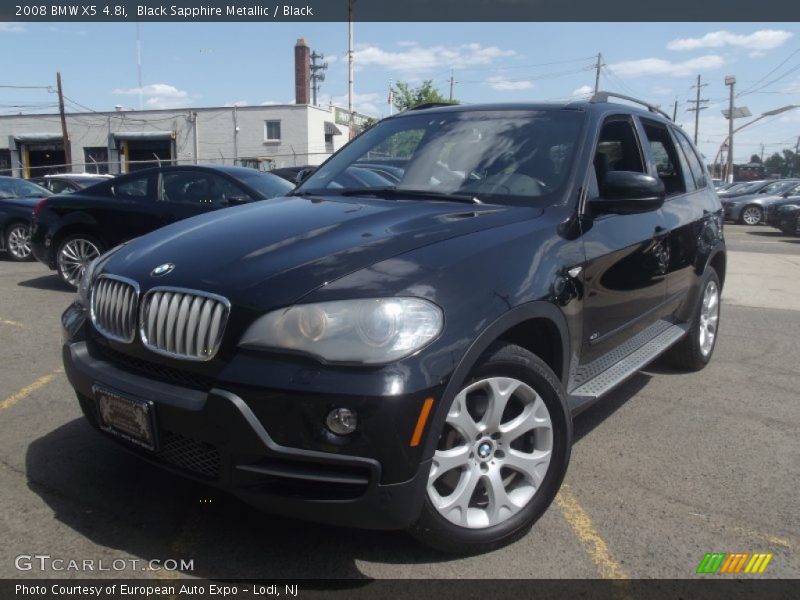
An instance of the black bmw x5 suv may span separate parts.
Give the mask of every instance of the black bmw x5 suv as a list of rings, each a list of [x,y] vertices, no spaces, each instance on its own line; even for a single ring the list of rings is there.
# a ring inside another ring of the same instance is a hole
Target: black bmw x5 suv
[[[664,352],[681,369],[700,370],[711,358],[717,338],[726,260],[720,204],[697,152],[684,133],[654,107],[637,108],[600,94],[585,103],[437,107],[408,111],[381,121],[334,155],[290,195],[187,219],[112,250],[90,264],[79,287],[78,300],[63,314],[65,370],[90,424],[152,463],[230,491],[253,504],[279,514],[355,527],[404,529],[445,552],[481,552],[522,537],[553,500],[569,464],[573,416]],[[346,185],[348,168],[383,163],[399,175],[395,186]]]

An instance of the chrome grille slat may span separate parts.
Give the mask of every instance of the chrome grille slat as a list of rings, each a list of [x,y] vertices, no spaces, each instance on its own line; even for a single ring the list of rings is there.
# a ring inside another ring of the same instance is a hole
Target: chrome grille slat
[[[94,326],[102,335],[113,340],[128,343],[132,342],[135,336],[137,307],[139,290],[137,282],[120,277],[111,275],[100,275],[92,290],[91,301],[91,319]]]
[[[230,305],[226,298],[200,291],[166,287],[151,289],[144,297],[140,308],[139,326],[143,344],[151,351],[174,358],[198,361],[207,361],[215,356],[219,348],[230,311]]]

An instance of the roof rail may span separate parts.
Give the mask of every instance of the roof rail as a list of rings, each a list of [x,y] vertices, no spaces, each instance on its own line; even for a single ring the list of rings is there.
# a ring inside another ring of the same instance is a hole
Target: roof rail
[[[442,107],[449,106],[453,106],[457,104],[453,102],[428,102],[430,103],[425,103],[417,105],[407,110],[409,111],[422,110],[432,108]]]
[[[633,97],[612,92],[604,91],[599,91],[594,94],[589,101],[592,103],[607,103],[611,97],[626,100],[646,107],[650,112],[659,113],[667,119],[672,121],[672,118],[666,113],[658,107]]]

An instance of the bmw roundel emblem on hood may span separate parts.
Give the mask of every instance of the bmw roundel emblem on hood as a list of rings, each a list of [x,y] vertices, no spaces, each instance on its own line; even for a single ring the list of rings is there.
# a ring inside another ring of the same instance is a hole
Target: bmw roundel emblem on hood
[[[164,276],[174,270],[175,266],[173,263],[164,263],[154,268],[151,272],[151,276],[156,277]]]

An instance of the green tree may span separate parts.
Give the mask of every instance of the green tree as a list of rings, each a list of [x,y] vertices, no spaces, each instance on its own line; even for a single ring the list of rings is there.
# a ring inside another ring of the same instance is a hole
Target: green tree
[[[764,166],[768,169],[770,173],[774,173],[778,174],[783,175],[785,167],[785,161],[784,156],[777,152],[775,152],[769,157],[764,161]]]
[[[752,154],[750,158],[750,163],[762,164],[761,163],[761,159],[759,155],[757,154]]]
[[[399,82],[393,87],[394,104],[398,111],[403,111],[413,108],[422,104],[433,103],[458,104],[458,100],[450,100],[440,93],[438,89],[433,86],[432,80],[426,80],[418,87],[411,89],[407,83]]]

